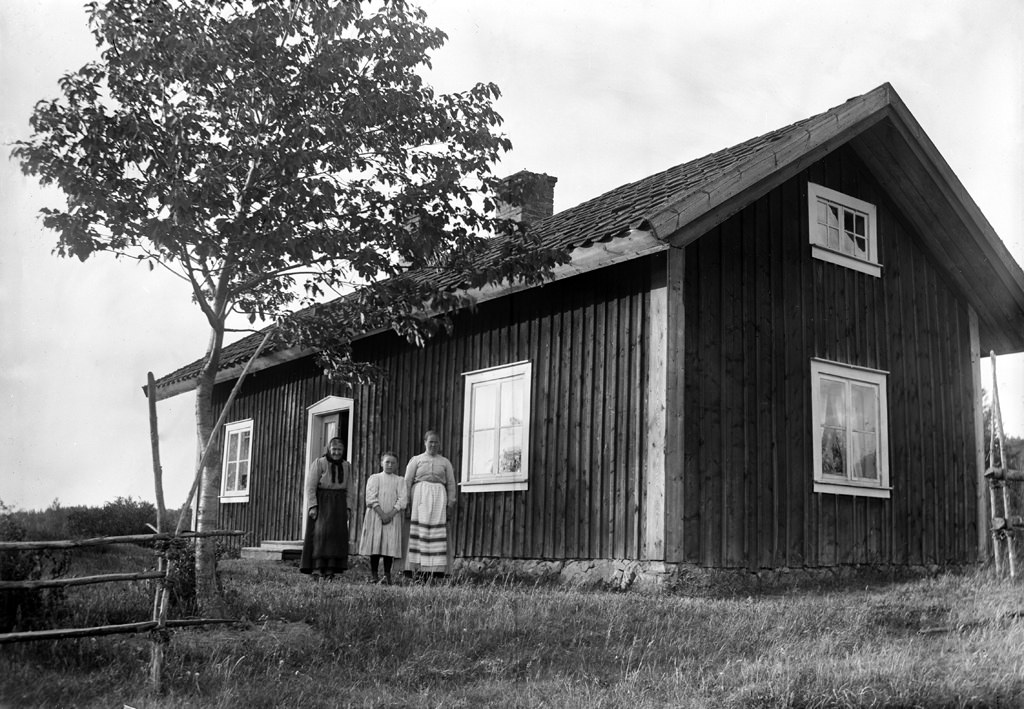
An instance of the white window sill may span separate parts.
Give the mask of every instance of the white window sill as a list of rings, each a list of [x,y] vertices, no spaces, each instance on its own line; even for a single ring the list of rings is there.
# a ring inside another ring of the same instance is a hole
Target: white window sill
[[[847,495],[868,497],[884,499],[890,499],[892,488],[866,485],[859,485],[851,483],[836,483],[824,482],[816,480],[814,483],[814,492],[819,493]]]
[[[528,490],[528,481],[524,480],[522,481],[504,481],[482,482],[463,482],[458,485],[464,493],[490,492],[523,491]]]
[[[861,260],[833,250],[825,248],[820,245],[812,244],[812,257],[837,265],[845,267],[876,277],[881,277],[882,268],[881,265]]]
[[[225,504],[241,503],[245,503],[249,502],[249,494],[243,495],[229,495],[227,496],[223,495],[219,497],[220,503]]]

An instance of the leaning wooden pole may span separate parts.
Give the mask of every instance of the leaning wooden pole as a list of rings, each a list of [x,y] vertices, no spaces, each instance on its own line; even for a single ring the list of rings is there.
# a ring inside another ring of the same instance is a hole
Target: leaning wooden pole
[[[185,516],[191,505],[201,480],[204,467],[221,427],[226,419],[231,407],[250,368],[265,347],[271,335],[268,331],[261,342],[245,365],[236,382],[225,404],[209,438],[206,442],[198,463],[191,488],[184,504],[181,509],[176,527],[175,534],[179,533],[183,524]]]

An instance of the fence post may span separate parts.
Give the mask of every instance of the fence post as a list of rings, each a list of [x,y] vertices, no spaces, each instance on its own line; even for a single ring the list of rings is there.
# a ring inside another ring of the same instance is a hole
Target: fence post
[[[167,641],[166,626],[166,605],[164,601],[167,594],[167,585],[168,561],[166,552],[158,555],[158,570],[164,572],[164,576],[155,586],[152,619],[158,624],[150,634],[150,657],[149,679],[152,690],[158,694],[162,689],[162,668],[164,657],[164,646]],[[166,514],[162,482],[162,469],[160,461],[158,423],[157,419],[155,378],[151,370],[147,375],[147,393],[154,480],[157,509],[156,530],[159,535],[163,530],[164,518]]]

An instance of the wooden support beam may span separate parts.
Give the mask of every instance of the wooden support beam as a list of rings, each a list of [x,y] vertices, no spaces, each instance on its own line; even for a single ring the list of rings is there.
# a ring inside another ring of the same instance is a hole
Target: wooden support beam
[[[985,560],[989,555],[989,536],[987,523],[995,511],[988,508],[984,473],[985,469],[984,442],[984,419],[982,397],[980,336],[978,316],[975,308],[968,304],[970,360],[972,376],[973,420],[974,437],[975,441],[974,452],[976,475],[976,528],[979,560]]]
[[[683,561],[685,556],[683,529],[684,506],[685,380],[685,325],[686,321],[684,288],[686,263],[686,252],[684,248],[673,248],[668,251],[667,262],[667,301],[665,445],[665,560],[669,562]]]
[[[646,422],[648,443],[646,457],[644,512],[643,558],[653,560],[665,560],[665,529],[666,519],[665,482],[667,339],[668,322],[667,313],[666,259],[653,259],[655,271],[652,275],[649,312],[647,322],[647,389]]]

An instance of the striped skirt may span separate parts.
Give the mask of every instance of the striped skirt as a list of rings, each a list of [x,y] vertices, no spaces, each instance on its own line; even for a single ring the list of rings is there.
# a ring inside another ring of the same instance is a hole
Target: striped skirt
[[[447,568],[447,498],[445,486],[440,483],[420,482],[413,486],[407,567],[425,572],[445,572]]]

